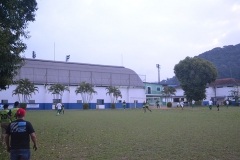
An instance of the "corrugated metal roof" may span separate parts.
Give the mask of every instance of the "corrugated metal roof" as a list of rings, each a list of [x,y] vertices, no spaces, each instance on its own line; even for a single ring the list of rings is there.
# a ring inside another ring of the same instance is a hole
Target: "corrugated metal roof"
[[[210,86],[227,85],[240,85],[240,80],[239,80],[232,78],[224,78],[222,79],[218,79],[211,83]]]
[[[95,86],[124,86],[143,87],[143,83],[139,76],[132,70],[121,66],[99,65],[95,64],[77,63],[68,62],[54,61],[34,59],[25,59],[25,65],[21,69],[18,76],[16,76],[15,80],[27,78],[31,81],[35,83],[46,84],[50,84],[57,83],[69,85],[77,85],[84,81],[91,84]]]

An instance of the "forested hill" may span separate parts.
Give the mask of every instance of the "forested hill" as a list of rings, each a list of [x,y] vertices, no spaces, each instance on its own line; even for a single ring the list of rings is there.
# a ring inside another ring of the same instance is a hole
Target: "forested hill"
[[[240,44],[236,44],[238,45],[233,46],[235,45],[224,46],[223,48],[219,47],[213,49],[209,51],[203,53],[195,57],[199,57],[207,60],[213,63],[213,65],[217,68],[218,72],[218,78],[233,78],[240,79]]]
[[[238,45],[231,45],[222,47],[224,48],[218,47],[213,49],[209,51],[203,53],[195,57],[199,57],[207,60],[213,63],[213,65],[217,68],[218,72],[218,78],[232,78],[239,79],[240,81],[240,44],[236,44]],[[163,84],[180,84],[175,76],[171,78],[169,78],[160,82]]]

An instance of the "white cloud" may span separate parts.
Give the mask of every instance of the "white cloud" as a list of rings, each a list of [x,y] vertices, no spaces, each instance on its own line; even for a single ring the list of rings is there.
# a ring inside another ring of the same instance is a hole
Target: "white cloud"
[[[240,11],[240,4],[234,4],[232,8],[232,10],[233,12]]]
[[[53,59],[53,44],[56,43],[56,60],[64,60],[67,54],[71,55],[70,61],[86,63],[91,63],[115,65],[121,65],[121,54],[123,57],[124,66],[134,70],[139,74],[146,75],[148,81],[157,81],[157,71],[155,66],[157,63],[161,64],[161,78],[172,77],[174,65],[187,56],[193,57],[213,48],[227,45],[240,43],[239,41],[240,25],[239,20],[240,14],[237,0],[228,1],[220,0],[184,0],[180,1],[170,0],[166,1],[144,0],[125,0],[121,1],[103,0],[89,0],[85,1],[71,0],[67,1],[61,0],[54,0],[50,1],[38,1],[38,8],[36,21],[30,24],[29,29],[31,36],[30,40],[26,40],[28,47],[25,53],[26,57],[30,58],[33,50],[37,52],[37,58],[44,59]]]

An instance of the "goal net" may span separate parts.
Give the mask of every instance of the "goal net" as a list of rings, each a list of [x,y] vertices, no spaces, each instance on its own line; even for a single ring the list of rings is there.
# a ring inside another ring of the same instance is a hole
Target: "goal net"
[[[142,108],[143,106],[143,102],[147,100],[150,106],[155,107],[156,107],[156,102],[159,101],[160,108],[162,105],[162,99],[159,97],[152,97],[142,98],[134,97],[130,97],[130,103],[129,101],[130,105],[130,108]]]

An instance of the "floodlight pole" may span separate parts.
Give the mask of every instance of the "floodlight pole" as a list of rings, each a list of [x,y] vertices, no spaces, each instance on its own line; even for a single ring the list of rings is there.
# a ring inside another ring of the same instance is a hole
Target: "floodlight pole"
[[[70,58],[70,55],[66,55],[66,61],[67,63]]]
[[[156,66],[158,70],[158,82],[160,85],[160,65],[158,64],[156,64]]]

